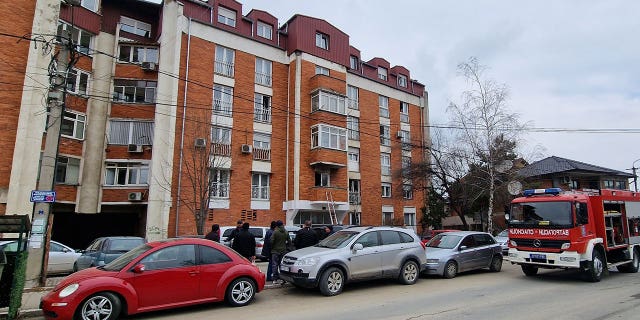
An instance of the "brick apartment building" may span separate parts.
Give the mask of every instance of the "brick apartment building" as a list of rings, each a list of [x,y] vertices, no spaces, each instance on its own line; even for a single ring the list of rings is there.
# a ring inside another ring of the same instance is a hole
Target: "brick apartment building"
[[[46,134],[48,67],[55,49],[43,56],[43,43],[16,38],[24,35],[53,44],[54,35],[69,31],[76,47],[76,57],[68,81],[55,181],[56,201],[53,205],[52,238],[80,248],[100,235],[139,235],[151,240],[197,233],[193,211],[206,204],[205,231],[214,223],[229,225],[242,218],[254,225],[268,225],[271,220],[281,219],[291,226],[310,218],[315,223],[331,223],[334,212],[338,223],[372,225],[399,223],[417,226],[425,200],[423,190],[413,188],[414,181],[403,179],[402,170],[412,163],[425,161],[423,147],[428,139],[428,112],[425,86],[411,78],[409,70],[377,57],[364,62],[358,49],[349,45],[349,36],[322,19],[297,14],[282,24],[268,12],[253,9],[244,17],[241,3],[231,0],[166,0],[161,4],[140,0],[82,0],[82,6],[70,6],[59,0],[0,2],[0,13],[5,17],[18,15],[23,18],[1,22],[0,94],[2,159],[6,165],[0,168],[0,214],[33,214],[29,194],[36,189],[40,155]],[[203,177],[212,178],[208,204],[197,200]]]

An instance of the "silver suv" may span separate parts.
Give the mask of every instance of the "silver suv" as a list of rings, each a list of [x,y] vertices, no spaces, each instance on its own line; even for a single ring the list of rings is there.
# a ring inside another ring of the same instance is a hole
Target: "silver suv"
[[[280,278],[299,287],[318,288],[324,296],[332,296],[341,293],[346,282],[383,278],[397,278],[402,284],[414,284],[418,280],[420,273],[426,267],[426,258],[424,245],[413,231],[397,227],[350,227],[337,232],[323,240],[317,245],[290,252],[284,256],[280,268]]]

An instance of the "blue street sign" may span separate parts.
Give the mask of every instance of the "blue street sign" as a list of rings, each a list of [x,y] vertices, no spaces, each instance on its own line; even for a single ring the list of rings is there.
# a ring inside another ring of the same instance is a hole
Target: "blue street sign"
[[[51,203],[55,202],[56,196],[56,192],[54,191],[48,191],[32,190],[31,194],[31,198],[30,201],[33,202],[40,202]]]

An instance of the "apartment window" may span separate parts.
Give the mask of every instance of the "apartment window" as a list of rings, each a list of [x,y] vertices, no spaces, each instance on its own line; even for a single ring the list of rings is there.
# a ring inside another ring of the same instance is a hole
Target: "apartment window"
[[[402,149],[405,150],[410,150],[412,149],[410,132],[409,131],[401,130],[397,133],[399,133],[402,146]]]
[[[212,134],[211,138],[212,138],[211,142],[218,144],[230,145],[231,143],[231,129],[227,127],[213,126],[212,127]]]
[[[272,32],[273,28],[272,25],[264,23],[265,22],[259,21],[257,23],[257,35],[264,38],[271,40],[272,38]]]
[[[400,102],[400,121],[404,123],[409,123],[409,104],[405,102]]]
[[[413,212],[405,212],[404,215],[404,222],[405,226],[415,226],[416,224],[416,214]]]
[[[329,50],[329,37],[328,35],[323,33],[317,32],[316,35],[316,46],[326,50]]]
[[[269,199],[269,173],[252,173],[252,199],[265,200]]]
[[[359,105],[358,101],[359,99],[359,95],[358,88],[353,86],[348,85],[347,88],[348,107],[351,109],[357,110],[359,109]]]
[[[222,7],[218,7],[218,22],[221,23],[234,27],[236,26],[236,11],[232,10]]]
[[[255,93],[254,110],[254,121],[258,122],[267,123],[271,123],[271,110],[272,112],[271,103],[271,96]]]
[[[215,62],[214,73],[230,77],[234,77],[234,61],[235,51],[232,49],[218,45],[216,47],[215,58]]]
[[[311,136],[312,140],[311,144],[312,148],[326,148],[335,149],[339,150],[346,151],[346,130],[343,128],[325,125],[316,125],[311,128]]]
[[[349,215],[349,223],[352,225],[360,225],[361,223],[361,213],[359,212],[350,212]]]
[[[108,186],[138,185],[148,184],[149,169],[149,165],[146,163],[120,162],[106,162],[105,185]]]
[[[348,170],[351,171],[355,172],[359,172],[359,148],[351,147],[349,147],[348,150],[347,154],[348,158]]]
[[[322,90],[318,90],[312,97],[311,101],[312,103],[312,111],[322,110],[337,113],[342,115],[346,114],[345,105],[345,98],[342,96],[336,95]]]
[[[353,179],[349,179],[349,204],[353,205],[357,205],[361,204],[360,184],[360,180]]]
[[[390,127],[387,125],[380,125],[380,141],[381,145],[386,146],[390,146],[390,140],[391,142],[390,135]]]
[[[330,173],[327,171],[316,171],[315,174],[315,186],[320,187],[326,187],[330,186]]]
[[[383,207],[382,218],[383,221],[382,222],[383,225],[389,225],[387,226],[393,225],[393,221],[394,217],[393,209],[392,207],[390,208]]]
[[[121,30],[130,33],[134,34],[148,38],[151,38],[151,24],[147,23],[134,19],[123,16],[121,16],[120,22],[121,26]]]
[[[66,184],[77,185],[78,183],[80,164],[80,159],[76,158],[72,158],[63,156],[59,156],[57,160],[55,171],[55,182],[61,184]]]
[[[68,37],[71,42],[76,45],[76,50],[81,53],[85,54],[89,54],[89,50],[92,48],[92,44],[94,35],[88,32],[61,21],[59,21],[57,31],[57,35],[64,38]]]
[[[97,12],[98,6],[98,0],[82,0],[81,2],[81,6],[91,11],[96,12]]]
[[[406,88],[407,86],[407,77],[403,75],[398,75],[398,86]]]
[[[350,58],[350,68],[354,70],[358,70],[358,57],[351,55]]]
[[[405,184],[402,186],[403,190],[403,199],[408,200],[409,200],[413,199],[413,186],[409,184]]]
[[[401,163],[402,161],[402,169],[410,169],[411,167],[412,161],[411,157],[407,156],[402,156]]]
[[[391,175],[391,155],[388,153],[381,153],[380,160],[381,158],[381,174],[387,176]]]
[[[211,193],[210,191],[211,198],[229,198],[229,170],[223,169],[211,169],[211,175],[210,179],[211,183]]]
[[[387,69],[383,67],[378,67],[378,78],[382,80],[387,81],[388,77]]]
[[[154,122],[150,121],[120,120],[109,120],[109,131],[108,142],[109,144],[122,145],[134,144],[139,145],[153,145],[153,134]]]
[[[116,79],[114,81],[114,89],[113,100],[116,102],[141,103],[154,103],[156,98],[156,93],[157,81],[136,80]]]
[[[214,85],[213,102],[213,113],[226,116],[231,116],[233,107],[233,88],[217,84]]]
[[[379,95],[379,115],[380,117],[389,118],[389,98],[385,96]]]
[[[348,138],[351,140],[360,140],[359,123],[359,118],[350,116],[347,116],[347,120]]]
[[[256,58],[255,82],[255,83],[266,86],[271,87],[272,83],[272,62],[261,58]]]
[[[382,183],[382,185],[381,196],[384,198],[390,198],[391,196],[391,184],[389,183]]]
[[[321,66],[316,65],[315,68],[315,74],[318,75],[318,74],[321,75],[329,76],[330,74],[330,73],[329,69]]]
[[[68,74],[67,81],[67,90],[68,92],[85,96],[87,95],[87,91],[89,79],[89,73],[78,69],[73,68]]]
[[[254,133],[253,138],[253,145],[254,149],[263,149],[268,150],[270,149],[271,135],[262,133]]]
[[[156,47],[136,46],[132,45],[120,45],[119,49],[119,53],[118,60],[124,62],[130,62],[134,63],[149,62],[158,63],[159,59],[159,49]]]
[[[84,139],[84,134],[86,122],[86,117],[85,115],[73,112],[65,111],[63,117],[60,130],[60,134],[64,136],[81,140]]]

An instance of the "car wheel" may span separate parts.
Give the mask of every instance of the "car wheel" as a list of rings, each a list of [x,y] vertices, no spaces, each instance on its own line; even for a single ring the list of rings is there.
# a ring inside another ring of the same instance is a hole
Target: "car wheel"
[[[452,260],[450,261],[448,261],[445,266],[443,276],[448,279],[454,278],[456,275],[458,271],[458,267],[456,262]]]
[[[619,272],[632,273],[637,273],[640,268],[640,258],[638,254],[639,252],[637,249],[633,251],[633,255],[634,255],[632,262],[629,264],[618,266],[617,267],[617,268]]]
[[[335,267],[331,267],[324,272],[321,277],[319,284],[319,288],[322,294],[326,296],[332,296],[337,295],[341,293],[343,289],[345,284],[345,280],[343,272],[339,269]]]
[[[538,267],[533,266],[529,265],[521,265],[521,268],[523,272],[526,276],[535,276],[538,272]]]
[[[245,277],[236,279],[227,287],[226,298],[227,302],[232,306],[237,307],[244,306],[250,303],[254,298],[257,290],[256,285],[251,279]]]
[[[81,320],[107,320],[118,319],[121,309],[121,301],[115,294],[108,292],[100,292],[91,296],[82,302],[77,310],[75,318]]]
[[[503,260],[502,256],[498,255],[495,255],[492,259],[491,263],[489,267],[490,271],[495,272],[500,272],[502,266]]]
[[[402,267],[400,272],[399,279],[402,284],[411,285],[416,283],[418,279],[419,275],[419,268],[416,262],[412,261],[406,261]]]
[[[589,263],[588,269],[584,271],[587,281],[592,282],[598,282],[601,280],[604,269],[604,260],[600,251],[597,248],[593,250],[592,259]]]

